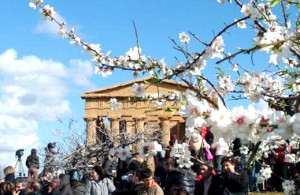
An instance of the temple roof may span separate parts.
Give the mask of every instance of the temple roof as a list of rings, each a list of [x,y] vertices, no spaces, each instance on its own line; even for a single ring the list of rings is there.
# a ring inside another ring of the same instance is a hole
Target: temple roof
[[[99,89],[93,90],[83,93],[81,97],[83,99],[98,98],[102,98],[123,97],[134,97],[135,95],[132,91],[132,85],[135,83],[144,83],[145,87],[145,93],[165,93],[177,91],[185,92],[185,90],[189,88],[186,84],[174,81],[175,80],[162,80],[160,84],[158,86],[156,85],[147,84],[147,81],[150,81],[152,77],[145,77],[145,78],[133,80],[128,82],[126,82],[111,86]]]

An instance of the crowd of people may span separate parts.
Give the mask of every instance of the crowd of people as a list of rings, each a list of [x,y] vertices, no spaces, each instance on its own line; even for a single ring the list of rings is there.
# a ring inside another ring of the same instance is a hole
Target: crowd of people
[[[159,152],[156,156],[143,160],[137,154],[123,161],[108,156],[101,165],[94,165],[91,170],[85,172],[81,170],[69,170],[62,174],[55,176],[51,170],[44,169],[38,177],[39,161],[36,150],[32,148],[31,155],[27,157],[26,164],[28,168],[28,177],[27,182],[16,180],[14,168],[10,166],[4,169],[5,177],[0,186],[0,195],[28,195],[32,194],[59,195],[106,195],[113,194],[159,195],[163,194],[172,195],[212,195],[247,194],[251,191],[263,190],[274,191],[282,191],[281,181],[285,177],[296,177],[298,167],[292,167],[285,163],[281,153],[283,148],[279,147],[274,151],[274,155],[265,160],[272,165],[274,173],[270,179],[263,185],[258,186],[255,180],[255,173],[260,163],[255,163],[251,170],[245,166],[245,162],[239,148],[241,148],[241,142],[237,139],[232,143],[233,149],[222,138],[215,141],[211,133],[207,132],[203,137],[192,138],[190,148],[194,156],[200,157],[204,153],[203,159],[202,163],[198,162],[194,162],[193,166],[189,169],[179,168],[176,159],[172,158],[168,153],[163,157]],[[170,142],[169,149],[173,146],[174,142],[179,141],[175,135]],[[232,154],[228,155],[231,150]],[[208,152],[211,157],[208,157]],[[249,147],[251,150],[251,143]]]

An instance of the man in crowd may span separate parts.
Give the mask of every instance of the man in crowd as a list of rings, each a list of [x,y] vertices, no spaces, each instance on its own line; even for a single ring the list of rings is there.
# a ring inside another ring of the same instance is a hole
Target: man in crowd
[[[140,174],[141,179],[144,183],[143,187],[142,188],[138,190],[137,194],[140,195],[163,195],[164,193],[160,186],[155,182],[153,178],[153,174],[151,170],[148,168],[146,168],[141,171],[141,176]]]
[[[39,162],[39,157],[37,155],[37,151],[36,149],[32,149],[31,152],[31,154],[27,157],[26,161],[26,165],[28,168],[28,181],[31,181],[33,178],[33,180],[37,180],[38,178],[38,170],[40,165]]]

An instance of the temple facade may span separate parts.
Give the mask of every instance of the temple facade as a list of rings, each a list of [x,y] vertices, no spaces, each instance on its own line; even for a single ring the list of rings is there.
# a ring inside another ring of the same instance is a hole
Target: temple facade
[[[184,94],[188,86],[184,84],[169,80],[164,80],[158,85],[145,84],[152,78],[148,77],[147,78],[139,79],[97,90],[89,91],[81,95],[81,98],[85,100],[85,113],[84,118],[86,122],[87,138],[87,145],[90,146],[98,143],[102,139],[99,127],[105,127],[107,123],[105,122],[109,120],[110,130],[117,134],[119,133],[121,124],[124,127],[127,133],[134,134],[142,130],[146,129],[153,132],[153,134],[158,133],[160,134],[161,142],[168,145],[172,135],[176,134],[179,138],[184,136],[185,126],[185,119],[179,115],[177,110],[181,106],[178,103],[174,105],[174,101],[166,101],[163,105],[148,101],[142,101],[136,98],[136,97],[132,90],[133,83],[141,84],[139,83],[144,83],[145,87],[145,94],[155,94],[166,95],[176,91],[180,93]],[[121,108],[117,110],[111,110],[110,98],[116,98],[121,104]],[[171,106],[177,108],[174,112],[166,112],[166,109]]]

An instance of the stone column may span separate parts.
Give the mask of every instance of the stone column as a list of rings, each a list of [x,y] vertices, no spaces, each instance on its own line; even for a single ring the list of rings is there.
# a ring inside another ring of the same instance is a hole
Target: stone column
[[[147,116],[140,115],[142,116],[136,116],[133,118],[135,121],[136,125],[135,132],[132,133],[136,134],[138,132],[145,130],[144,129],[144,125],[146,117]]]
[[[162,140],[161,140],[163,144],[168,145],[169,145],[170,137],[170,121],[171,117],[169,116],[159,116],[159,120],[161,121],[162,136]]]
[[[110,119],[111,125],[110,123],[111,131],[112,132],[115,134],[113,135],[119,135],[120,133],[120,127],[119,123],[120,117],[116,116],[108,116],[109,121]]]
[[[133,126],[134,122],[132,118],[131,120],[128,119],[125,120],[126,124],[126,129],[128,134],[135,134],[135,128]]]
[[[97,143],[96,126],[96,118],[85,118],[86,124],[86,128],[87,134],[86,132],[87,140],[87,146],[91,146]]]

